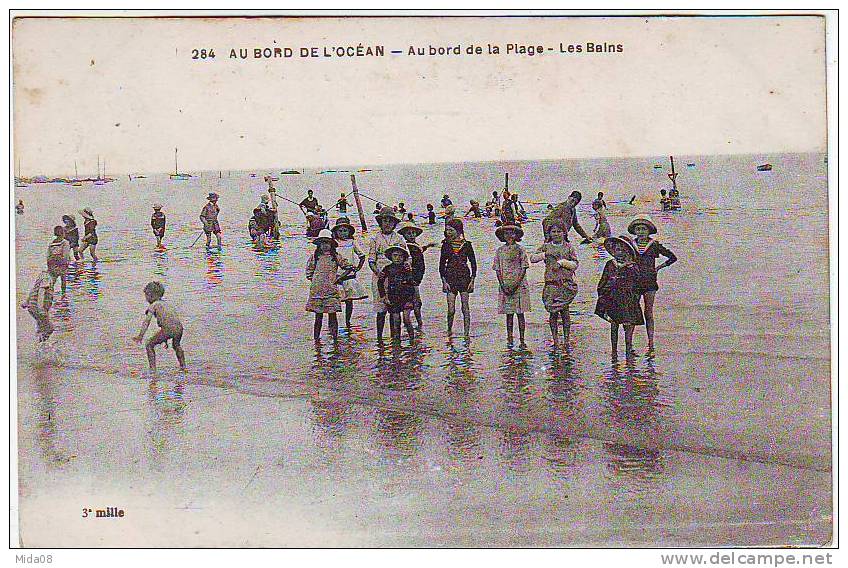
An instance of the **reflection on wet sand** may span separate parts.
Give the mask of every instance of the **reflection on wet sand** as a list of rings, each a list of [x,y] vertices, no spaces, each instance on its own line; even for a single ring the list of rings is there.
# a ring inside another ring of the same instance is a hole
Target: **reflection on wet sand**
[[[451,417],[444,421],[448,454],[457,461],[472,463],[484,457],[481,445],[481,429],[475,422],[467,418],[477,401],[477,378],[475,374],[473,354],[466,344],[456,347],[449,339],[446,345],[446,355],[444,367],[446,371],[444,388],[448,406],[464,417]]]
[[[380,348],[374,380],[375,385],[388,404],[381,404],[376,408],[375,422],[377,437],[389,456],[411,458],[419,446],[422,419],[420,415],[407,409],[416,407],[415,391],[421,386],[423,351],[416,343],[406,348],[395,342]]]
[[[607,470],[610,474],[610,483],[625,492],[641,492],[646,489],[645,482],[657,478],[664,470],[664,456],[662,451],[653,447],[657,435],[661,430],[662,412],[667,403],[662,397],[652,359],[648,357],[644,361],[644,366],[639,367],[632,357],[623,362],[613,362],[602,380],[603,399],[606,412],[613,426],[621,432],[643,442],[638,445],[619,443],[605,443],[603,447],[605,452]]]
[[[151,463],[160,471],[165,471],[169,462],[166,458],[173,446],[179,447],[183,432],[182,425],[187,405],[184,395],[184,384],[174,382],[151,380],[148,385],[147,397],[149,406],[150,426],[149,432]]]
[[[48,468],[60,467],[68,462],[70,458],[59,442],[60,436],[57,427],[57,414],[60,404],[56,397],[56,391],[53,383],[56,379],[48,365],[36,363],[33,367],[33,378],[37,403],[36,414],[36,421],[39,447],[44,461]]]
[[[153,274],[162,279],[167,278],[168,264],[168,253],[164,250],[153,250],[152,256],[154,265],[153,268]]]
[[[208,291],[214,290],[223,282],[224,268],[221,251],[210,249],[206,249],[206,261],[205,284]]]
[[[506,349],[502,355],[498,370],[501,380],[500,387],[505,409],[504,417],[505,421],[500,431],[502,437],[499,449],[500,457],[510,469],[523,470],[527,467],[529,446],[531,441],[530,415],[528,406],[530,398],[529,379],[531,368],[532,354],[526,349]]]
[[[357,370],[356,366],[360,353],[356,346],[340,344],[335,349],[326,349],[320,343],[314,343],[315,349],[313,363],[307,376],[307,386],[315,444],[320,461],[326,465],[338,460],[344,449],[343,438],[350,424],[353,405],[352,400],[355,396]]]
[[[549,414],[544,422],[548,425],[543,437],[544,458],[553,476],[559,479],[570,479],[573,475],[580,451],[584,450],[582,441],[568,436],[568,432],[572,432],[581,413],[578,397],[580,391],[575,373],[575,363],[569,351],[551,350],[548,354],[547,374],[544,378],[544,387],[543,396],[547,403],[546,409]]]

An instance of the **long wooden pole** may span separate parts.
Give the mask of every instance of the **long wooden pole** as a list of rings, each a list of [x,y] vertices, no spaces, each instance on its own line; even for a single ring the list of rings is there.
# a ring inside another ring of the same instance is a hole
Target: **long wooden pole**
[[[365,217],[357,187],[355,176],[355,173],[350,175],[352,186],[352,190],[357,208],[363,232],[367,232],[367,227]]]
[[[508,190],[509,182],[509,173],[507,172],[505,172],[505,178],[504,189],[507,190]]]
[[[671,168],[671,174],[668,176],[670,177],[673,184],[673,188],[676,192],[677,189],[676,186],[676,179],[677,175],[675,172],[673,157],[674,156],[670,156]]]

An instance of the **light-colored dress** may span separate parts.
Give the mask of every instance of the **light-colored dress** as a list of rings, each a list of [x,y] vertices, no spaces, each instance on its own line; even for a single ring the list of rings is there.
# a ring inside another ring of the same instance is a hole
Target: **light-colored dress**
[[[497,249],[492,269],[501,276],[504,286],[513,287],[521,280],[514,294],[507,296],[499,287],[499,299],[498,314],[521,314],[531,311],[530,294],[526,276],[526,271],[529,266],[528,256],[524,248],[517,244],[509,245],[505,244]]]
[[[575,270],[569,269],[561,265],[559,261],[565,259],[572,261],[578,261],[576,253],[569,242],[565,241],[561,244],[547,243],[538,248],[536,253],[529,257],[532,262],[545,261],[545,281],[542,298],[546,310],[550,313],[559,312],[566,309],[576,296],[578,287],[574,279]]]
[[[372,240],[369,248],[368,263],[376,263],[377,274],[372,274],[371,292],[372,296],[372,303],[375,313],[384,313],[388,311],[388,307],[380,300],[378,286],[378,274],[392,262],[385,255],[385,251],[389,248],[395,246],[400,247],[408,251],[405,239],[395,232],[387,234],[379,231]]]
[[[340,299],[342,301],[366,299],[367,295],[362,284],[358,279],[358,272],[356,277],[345,280],[339,285]],[[354,239],[349,239],[345,240],[338,240],[337,255],[342,258],[354,267],[358,266],[360,259],[366,256],[359,248]]]
[[[339,287],[336,283],[339,265],[346,267],[347,263],[339,257],[338,264],[331,254],[320,254],[316,256],[313,252],[310,256],[307,266],[307,276],[311,281],[309,296],[306,306],[306,311],[316,313],[335,313],[341,311]]]

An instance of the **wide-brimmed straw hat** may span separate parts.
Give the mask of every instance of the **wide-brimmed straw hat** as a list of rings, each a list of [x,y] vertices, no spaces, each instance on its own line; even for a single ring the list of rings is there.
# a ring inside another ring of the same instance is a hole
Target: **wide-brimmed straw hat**
[[[154,210],[160,210],[163,208],[162,204],[158,203],[154,203],[152,207],[153,207]]]
[[[375,218],[379,224],[380,220],[386,218],[394,221],[396,224],[400,222],[393,209],[388,206],[384,206],[380,211],[375,217]]]
[[[407,221],[402,224],[397,230],[398,233],[402,235],[406,231],[413,232],[416,237],[423,233],[423,229],[411,222]]]
[[[612,255],[611,247],[616,244],[623,244],[631,254],[632,258],[636,258],[637,254],[636,249],[628,237],[624,236],[618,237],[608,237],[604,240],[603,245],[605,249],[608,253]]]
[[[504,233],[507,231],[513,231],[516,235],[516,241],[519,241],[523,238],[524,232],[522,228],[518,226],[514,225],[503,225],[496,228],[495,232],[496,236],[501,242],[505,242]]]
[[[207,199],[211,201],[217,200],[219,197],[217,193],[211,192],[213,193],[209,193]]]
[[[647,226],[649,230],[649,234],[657,234],[657,228],[653,221],[647,216],[635,216],[630,222],[627,229],[629,234],[635,234],[634,230],[635,226],[641,224]]]
[[[387,258],[391,259],[391,254],[396,251],[402,252],[407,259],[409,256],[409,252],[405,248],[398,246],[392,246],[387,248],[384,254]]]
[[[342,228],[346,228],[350,230],[351,237],[355,232],[355,228],[347,217],[339,217],[336,221],[334,226],[330,229],[333,236],[335,237],[338,230]]]
[[[333,236],[332,232],[328,229],[322,229],[317,237],[312,242],[317,245],[324,240],[329,241],[334,248],[337,246],[337,243]]]
[[[89,219],[93,219],[94,218],[93,211],[89,208],[85,208],[79,211],[82,216]]]

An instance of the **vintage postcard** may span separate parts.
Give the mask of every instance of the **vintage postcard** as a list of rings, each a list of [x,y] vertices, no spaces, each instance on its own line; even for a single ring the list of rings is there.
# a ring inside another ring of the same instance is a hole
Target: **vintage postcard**
[[[16,545],[24,547],[614,547],[827,546],[834,540],[826,20],[822,14],[629,15],[237,16],[94,12],[12,14],[13,320]]]

